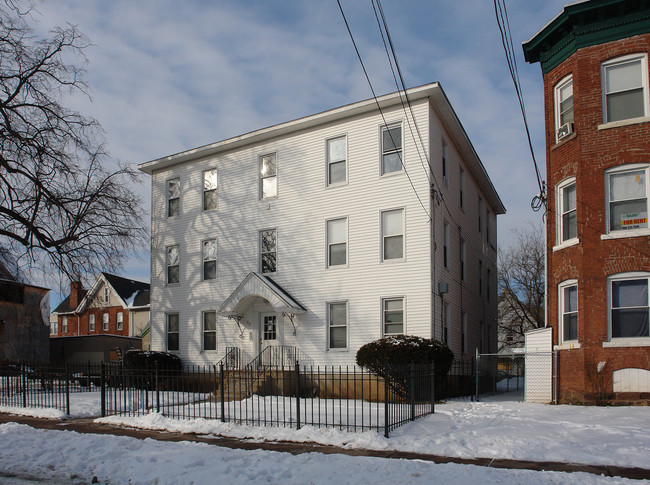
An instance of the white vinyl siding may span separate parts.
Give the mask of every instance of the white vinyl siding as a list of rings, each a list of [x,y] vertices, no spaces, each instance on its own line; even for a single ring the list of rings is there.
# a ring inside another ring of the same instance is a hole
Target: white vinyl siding
[[[295,331],[289,315],[276,314],[282,345],[298,347],[318,365],[354,365],[357,348],[383,335],[380,296],[404,298],[405,332],[430,338],[434,319],[438,339],[441,321],[437,284],[442,270],[441,223],[444,208],[436,207],[435,239],[432,235],[431,226],[417,195],[429,212],[430,185],[410,136],[404,136],[402,154],[416,191],[402,175],[379,177],[381,128],[385,123],[378,113],[371,116],[360,115],[241,146],[203,158],[154,171],[152,193],[151,345],[154,350],[167,349],[166,313],[180,314],[181,328],[175,337],[183,363],[213,364],[225,355],[226,347],[239,347],[253,358],[259,353],[259,312],[267,310],[253,305],[239,326],[235,321],[217,314],[217,352],[202,352],[202,310],[218,307],[251,271],[261,272],[260,232],[276,229],[275,251],[277,271],[268,275],[307,309],[306,313],[294,316]],[[476,235],[476,218],[464,216],[457,203],[449,204],[455,221],[462,225],[467,248],[467,289],[464,294],[468,321],[467,345],[471,352],[478,343],[478,320],[496,318],[496,309],[481,305],[474,288],[478,253],[484,251]],[[446,133],[428,99],[413,102],[414,112],[431,160],[440,160],[440,140],[446,136],[450,167],[460,166],[460,155],[452,136]],[[347,183],[326,188],[325,175],[325,141],[342,136],[347,136]],[[348,351],[329,351],[327,302],[347,301],[348,320],[347,333]],[[347,218],[347,266],[327,267],[327,220]],[[384,260],[381,212],[402,210],[402,259]],[[276,153],[282,167],[278,180],[279,197],[258,202],[260,154]],[[194,187],[182,193],[182,217],[166,218],[166,180],[180,176],[184,187]],[[218,278],[203,285],[202,241],[215,238],[218,242]],[[203,172],[219,167],[218,210],[203,211]],[[166,247],[179,246],[180,283],[166,285]],[[465,164],[465,202],[467,214],[475,214],[478,189],[471,165]],[[460,321],[460,291],[453,278],[449,278],[450,291],[445,297],[456,311],[451,322]],[[400,105],[383,111],[389,123],[404,116]],[[459,353],[460,331],[452,327],[452,350]],[[493,268],[496,263],[496,253],[490,249],[482,258]],[[454,246],[450,271],[460,274]],[[432,282],[431,261],[435,256],[436,278]],[[450,184],[456,184],[457,171],[451,171]],[[439,162],[432,168],[440,181]],[[439,242],[435,253],[432,249],[432,239]]]

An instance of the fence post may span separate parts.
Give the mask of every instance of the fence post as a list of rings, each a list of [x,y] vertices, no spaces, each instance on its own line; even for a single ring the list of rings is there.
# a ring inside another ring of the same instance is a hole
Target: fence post
[[[155,381],[156,403],[156,412],[159,413],[160,411],[160,402],[159,387],[158,362],[155,362],[155,366],[154,375]]]
[[[22,361],[21,364],[21,374],[22,396],[22,407],[26,408],[27,406],[27,386],[26,371],[26,367],[24,361]]]
[[[435,413],[435,363],[432,361],[430,364],[430,376],[431,396],[431,414]]]
[[[299,362],[297,359],[295,362],[296,386],[296,402],[297,424],[297,430],[301,429],[300,412],[300,371]]]
[[[384,435],[387,439],[389,436],[389,389],[388,391],[389,385],[389,380],[390,376],[389,374],[390,370],[386,369],[384,379],[384,391],[385,396],[384,417]]]
[[[480,354],[478,353],[478,349],[476,350],[475,371],[475,399],[477,403],[479,400],[479,372],[480,368],[479,366],[480,358]]]
[[[65,377],[66,405],[66,414],[70,416],[70,375],[68,363],[66,361],[65,368]]]
[[[414,362],[411,362],[410,367],[409,389],[410,397],[410,420],[413,421],[415,420],[415,373]]]
[[[221,422],[225,422],[225,380],[224,365],[222,361],[220,364],[220,394],[221,418]]]
[[[104,417],[106,416],[106,382],[105,367],[105,363],[102,359],[100,362],[100,385],[101,389],[100,394],[101,416]]]

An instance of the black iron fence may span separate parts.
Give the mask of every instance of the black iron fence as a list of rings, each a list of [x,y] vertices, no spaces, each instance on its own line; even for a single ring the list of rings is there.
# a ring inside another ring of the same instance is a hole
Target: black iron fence
[[[174,419],[204,418],[243,424],[299,428],[306,425],[353,431],[376,430],[388,436],[389,432],[410,421],[434,412],[435,399],[472,394],[474,380],[472,376],[473,362],[457,360],[447,376],[436,376],[433,367],[428,365],[410,365],[392,368],[382,377],[356,367],[293,365],[236,366],[223,361],[214,366],[190,366],[178,371],[160,368],[136,369],[125,367],[121,362],[70,364],[60,367],[7,363],[0,363],[0,406],[56,408],[69,415],[76,392],[96,392],[98,414],[132,416],[143,415],[153,411]]]

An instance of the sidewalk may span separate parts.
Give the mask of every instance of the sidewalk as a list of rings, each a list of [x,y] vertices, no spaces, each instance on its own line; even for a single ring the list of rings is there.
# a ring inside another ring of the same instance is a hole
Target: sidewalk
[[[509,469],[524,469],[538,471],[583,472],[600,475],[633,479],[650,479],[650,469],[551,462],[542,462],[502,459],[476,458],[468,459],[435,455],[404,452],[360,449],[349,449],[318,444],[286,441],[276,442],[262,442],[233,438],[131,428],[95,423],[93,418],[79,418],[67,420],[58,420],[15,415],[0,413],[0,423],[15,422],[42,429],[75,431],[79,433],[106,434],[144,439],[149,438],[157,440],[174,442],[185,441],[199,442],[234,449],[243,449],[248,450],[257,449],[290,453],[296,455],[304,453],[341,454],[352,456],[367,456],[391,459],[408,459],[428,461],[436,463],[451,463]]]

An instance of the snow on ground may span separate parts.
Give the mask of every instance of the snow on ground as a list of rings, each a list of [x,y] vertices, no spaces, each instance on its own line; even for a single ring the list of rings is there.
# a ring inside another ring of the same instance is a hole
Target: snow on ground
[[[410,423],[391,432],[389,440],[373,430],[361,433],[306,426],[299,430],[293,428],[249,426],[204,419],[184,420],[170,419],[155,413],[139,417],[127,417],[115,416],[97,419],[101,422],[144,428],[218,435],[259,440],[281,440],[311,442],[334,445],[342,447],[406,451],[467,458],[473,457],[566,462],[587,464],[650,468],[650,407],[590,407],[561,405],[557,406],[508,401],[505,394],[478,402],[458,399],[436,406],[436,413]],[[71,416],[99,416],[99,392],[90,393],[72,394]],[[0,411],[39,416],[61,418],[62,412],[50,410],[28,410],[0,407]]]
[[[261,450],[234,450],[200,443],[182,442],[164,442],[106,435],[81,434],[69,431],[40,430],[14,423],[0,425],[0,469],[1,473],[37,477],[48,482],[90,483],[94,476],[103,484],[197,484],[201,483],[254,484],[280,483],[301,485],[342,483],[349,484],[458,484],[462,485],[489,484],[560,484],[575,485],[644,483],[620,478],[609,478],[582,473],[541,472],[524,470],[508,470],[453,464],[437,464],[415,460],[405,460],[312,453],[299,455]]]

